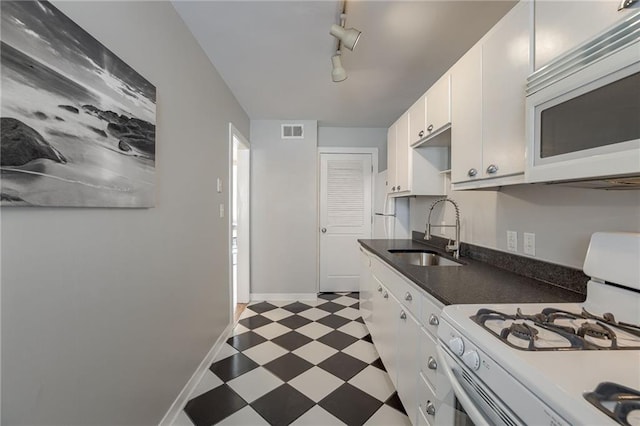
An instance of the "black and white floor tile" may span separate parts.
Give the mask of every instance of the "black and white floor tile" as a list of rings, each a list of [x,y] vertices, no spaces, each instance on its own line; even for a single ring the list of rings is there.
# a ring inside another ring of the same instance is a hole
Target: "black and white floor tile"
[[[409,420],[372,342],[369,333],[360,316],[357,293],[325,293],[319,295],[317,301],[261,302],[250,304],[243,313],[226,343],[192,394],[183,411],[174,422],[175,426],[228,425],[353,425],[410,425]]]

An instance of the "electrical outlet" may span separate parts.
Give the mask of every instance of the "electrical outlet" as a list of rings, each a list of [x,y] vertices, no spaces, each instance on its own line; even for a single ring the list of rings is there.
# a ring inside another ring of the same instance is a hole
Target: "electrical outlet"
[[[524,235],[524,253],[531,256],[535,256],[535,234],[533,233],[529,233],[525,232]]]
[[[224,218],[225,212],[225,205],[223,204],[219,204],[219,214],[220,218]]]
[[[510,251],[517,252],[517,232],[515,231],[507,231],[507,249]]]
[[[217,191],[218,193],[222,193],[223,188],[222,187],[222,182],[221,178],[217,178]]]

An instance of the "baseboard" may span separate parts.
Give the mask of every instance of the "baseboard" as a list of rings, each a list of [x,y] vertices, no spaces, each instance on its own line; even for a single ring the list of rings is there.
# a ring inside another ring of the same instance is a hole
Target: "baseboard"
[[[294,301],[311,300],[317,300],[317,293],[251,293],[250,297],[251,301],[277,301],[290,300]]]
[[[198,384],[217,355],[236,324],[232,322],[226,327],[186,384],[165,415],[160,422],[158,426],[171,426],[188,401],[188,398]]]

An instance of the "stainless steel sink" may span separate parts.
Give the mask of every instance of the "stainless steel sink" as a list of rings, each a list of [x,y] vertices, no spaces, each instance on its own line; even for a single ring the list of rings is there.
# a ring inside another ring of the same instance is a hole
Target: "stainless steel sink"
[[[393,249],[388,251],[400,262],[420,266],[462,266],[462,264],[443,257],[434,252],[428,251],[420,251],[398,250]]]

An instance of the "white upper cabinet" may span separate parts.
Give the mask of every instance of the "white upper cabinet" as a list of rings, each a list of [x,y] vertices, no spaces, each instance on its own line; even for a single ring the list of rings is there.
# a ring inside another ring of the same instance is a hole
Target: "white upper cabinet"
[[[449,74],[445,74],[409,109],[409,120],[410,124],[409,133],[410,146],[415,146],[428,141],[450,127],[451,121],[451,80]]]
[[[397,174],[396,161],[396,157],[397,123],[395,123],[388,129],[387,140],[387,193],[391,193],[395,192],[396,186]]]
[[[525,129],[525,93],[526,79],[530,72],[530,28],[531,4],[522,2],[515,6],[506,18],[501,21],[487,37],[482,45],[482,131],[483,151],[482,170],[485,177],[506,176],[524,173],[526,136]]]
[[[436,82],[428,91],[426,95],[426,132],[425,136],[428,138],[433,136],[450,127],[451,121],[451,81],[450,74],[447,73]]]
[[[638,11],[638,7],[634,7],[617,11],[620,0],[575,1],[566,1],[538,0],[535,4],[535,70],[540,69],[556,57],[575,47],[620,20]]]
[[[452,165],[452,181],[455,189],[468,189],[518,183],[524,182],[525,110],[525,83],[530,71],[530,44],[532,3],[521,1],[477,44],[452,68],[452,129],[451,133]]]
[[[409,134],[410,144],[412,145],[423,139],[426,133],[426,106],[427,102],[426,98],[427,94],[425,94],[419,98],[409,110],[409,117],[410,127]]]
[[[451,182],[456,183],[481,178],[482,160],[482,50],[480,45],[476,45],[463,56],[454,66],[451,70],[452,82],[452,118],[451,141]]]
[[[411,191],[411,186],[409,178],[409,159],[410,149],[408,139],[409,141],[409,115],[406,111],[399,119],[397,122],[396,157],[396,191]]]
[[[406,111],[388,130],[388,174],[387,193],[398,196],[425,195],[444,195],[445,191],[442,171],[448,168],[449,158],[447,147],[429,147],[414,149],[409,146],[410,120],[410,111]]]

